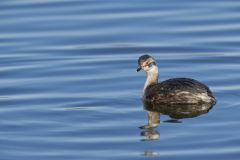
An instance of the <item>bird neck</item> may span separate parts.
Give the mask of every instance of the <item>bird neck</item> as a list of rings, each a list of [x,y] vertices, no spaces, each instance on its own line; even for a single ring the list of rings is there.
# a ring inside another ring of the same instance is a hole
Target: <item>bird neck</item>
[[[144,95],[145,93],[145,92],[148,86],[153,85],[158,83],[158,79],[159,73],[158,75],[158,70],[157,66],[153,66],[155,67],[150,70],[145,73],[147,73],[147,77],[144,87]]]

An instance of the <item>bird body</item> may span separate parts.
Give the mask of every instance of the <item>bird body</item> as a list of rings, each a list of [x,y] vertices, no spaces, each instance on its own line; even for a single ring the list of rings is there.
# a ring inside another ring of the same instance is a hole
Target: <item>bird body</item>
[[[144,95],[144,100],[154,103],[159,103],[178,104],[186,104],[207,103],[214,103],[215,99],[212,93],[208,87],[202,83],[196,80],[188,78],[174,78],[156,84],[154,85],[149,85],[146,89]]]
[[[189,78],[174,78],[163,81],[159,83],[158,82],[158,69],[157,64],[154,58],[148,55],[144,55],[140,57],[138,61],[139,67],[136,71],[144,70],[147,74],[147,79],[144,86],[143,95],[143,99],[148,102],[156,104],[191,104],[208,103],[212,103],[212,104],[216,103],[216,100],[211,91],[206,85],[196,80]]]

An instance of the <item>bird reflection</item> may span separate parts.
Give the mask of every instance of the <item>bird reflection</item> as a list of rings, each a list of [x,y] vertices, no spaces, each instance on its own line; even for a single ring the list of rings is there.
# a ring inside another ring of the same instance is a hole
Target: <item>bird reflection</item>
[[[156,140],[160,138],[160,134],[159,131],[158,131],[153,128],[148,128],[148,129],[141,132],[141,136],[144,136],[145,138],[141,140],[144,141]]]
[[[160,122],[160,116],[161,114],[168,115],[171,119],[162,122],[167,123],[181,123],[180,119],[187,118],[191,118],[196,117],[209,112],[209,110],[215,105],[213,104],[190,104],[184,105],[176,104],[172,105],[162,104],[151,104],[145,101],[143,102],[144,106],[144,109],[147,111],[148,115],[148,123],[149,124],[138,127],[141,129],[141,135],[145,138],[141,140],[143,141],[147,141],[156,140],[160,139],[160,132],[155,128],[159,126]],[[146,152],[149,153],[149,152],[150,151]]]
[[[151,111],[147,111],[148,115],[148,124],[140,127],[142,129],[150,129],[154,128],[158,126],[160,122],[160,113],[158,112]]]
[[[148,124],[143,126],[138,127],[141,129],[143,129],[141,133],[142,134],[140,135],[145,137],[145,138],[141,140],[144,141],[156,140],[160,138],[160,134],[156,129],[155,131],[155,127],[157,127],[159,125],[160,121],[160,113],[158,112],[147,111],[148,113]]]
[[[155,151],[145,151],[144,154],[146,156],[155,156],[160,155],[160,153]]]

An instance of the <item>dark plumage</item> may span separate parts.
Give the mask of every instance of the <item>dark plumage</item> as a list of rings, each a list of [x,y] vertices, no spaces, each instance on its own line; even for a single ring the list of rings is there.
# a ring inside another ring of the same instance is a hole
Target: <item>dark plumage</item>
[[[159,103],[184,104],[204,103],[204,100],[200,97],[204,96],[208,96],[210,104],[211,103],[215,103],[215,99],[212,93],[208,87],[204,84],[196,80],[188,78],[173,78],[156,84],[150,85],[146,88],[145,95],[145,99],[148,101],[155,103]]]

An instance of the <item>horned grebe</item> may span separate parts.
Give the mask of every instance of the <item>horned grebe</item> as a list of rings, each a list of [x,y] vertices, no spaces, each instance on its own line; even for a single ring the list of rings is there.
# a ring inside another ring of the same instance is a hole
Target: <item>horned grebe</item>
[[[138,66],[137,72],[141,70],[143,70],[146,72],[147,76],[143,91],[143,99],[148,102],[156,104],[191,104],[208,103],[215,104],[216,100],[211,91],[207,86],[200,82],[196,80],[188,78],[175,78],[163,81],[163,82],[158,83],[158,69],[157,64],[154,58],[148,55],[141,55],[143,56],[139,57],[138,62],[139,68]]]

